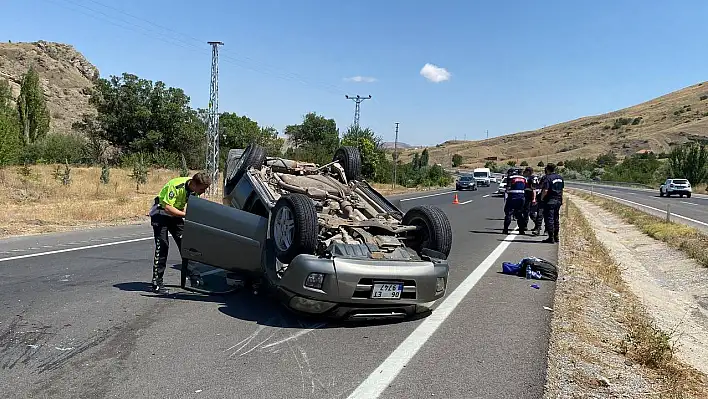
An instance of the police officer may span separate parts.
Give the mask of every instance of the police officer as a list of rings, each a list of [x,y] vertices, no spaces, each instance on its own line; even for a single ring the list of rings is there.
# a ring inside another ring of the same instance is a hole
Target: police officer
[[[541,199],[544,204],[544,219],[549,237],[542,242],[549,243],[559,243],[559,230],[560,226],[559,219],[559,212],[562,204],[563,196],[564,181],[562,177],[555,173],[556,166],[550,162],[545,168],[546,178],[541,195]]]
[[[536,177],[538,183],[535,188],[536,196],[537,200],[536,209],[536,214],[534,218],[534,226],[531,233],[535,236],[540,235],[540,231],[543,224],[543,215],[544,204],[541,200],[541,196],[542,188],[545,183],[546,179],[546,175],[544,173],[540,178]]]
[[[197,173],[191,177],[180,177],[172,179],[166,183],[155,199],[154,204],[150,212],[151,222],[153,228],[155,243],[155,250],[153,262],[152,290],[158,293],[165,294],[169,291],[164,287],[163,279],[169,247],[168,231],[172,236],[181,252],[181,245],[182,233],[184,225],[185,207],[190,196],[203,194],[211,184],[211,177],[204,173]]]
[[[514,169],[509,169],[507,173],[507,185],[506,190],[507,198],[504,205],[504,209],[505,215],[503,233],[508,235],[511,222],[512,215],[514,215],[516,219],[520,234],[525,234],[526,224],[522,214],[524,209],[525,197],[526,179],[522,176]]]
[[[535,220],[536,198],[536,193],[535,189],[538,183],[536,178],[533,174],[533,168],[529,166],[524,169],[523,175],[526,179],[525,196],[524,194],[525,200],[522,215],[525,224],[527,225],[530,217]]]

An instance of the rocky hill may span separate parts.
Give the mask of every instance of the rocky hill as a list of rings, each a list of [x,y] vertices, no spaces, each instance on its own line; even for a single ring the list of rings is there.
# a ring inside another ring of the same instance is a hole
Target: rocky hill
[[[88,104],[90,89],[93,85],[93,81],[99,77],[99,72],[97,68],[84,58],[84,56],[69,45],[58,43],[40,41],[32,43],[0,43],[0,79],[8,79],[15,97],[19,94],[21,79],[31,65],[38,71],[51,116],[50,132],[65,133],[70,131],[72,123],[80,119],[83,113],[92,113],[96,111]]]
[[[484,164],[486,157],[497,157],[499,161],[511,160],[528,161],[530,165],[536,165],[539,161],[554,162],[581,157],[593,157],[611,150],[621,156],[626,156],[640,151],[649,150],[656,153],[669,151],[673,146],[695,139],[708,139],[708,82],[703,82],[671,93],[632,107],[606,114],[586,117],[536,130],[517,133],[479,141],[450,141],[428,148],[430,161],[450,166],[452,155],[459,154],[463,156],[465,166],[478,166]],[[417,151],[407,150],[400,156],[406,161]]]

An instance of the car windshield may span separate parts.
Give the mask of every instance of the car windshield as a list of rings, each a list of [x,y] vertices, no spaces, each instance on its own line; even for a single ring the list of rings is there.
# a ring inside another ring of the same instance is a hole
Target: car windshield
[[[687,184],[688,182],[687,180],[677,179],[678,180],[673,180],[674,185],[675,184],[679,184],[684,185],[682,184]]]
[[[460,178],[460,181],[466,182],[467,181],[471,181],[472,179],[472,177],[470,176],[464,176]]]
[[[485,172],[474,172],[474,177],[486,177],[487,175],[487,173]]]

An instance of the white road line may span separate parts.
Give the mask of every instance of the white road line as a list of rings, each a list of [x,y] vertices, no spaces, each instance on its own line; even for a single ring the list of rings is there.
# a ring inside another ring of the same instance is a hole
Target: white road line
[[[699,205],[691,202],[683,201],[679,201],[681,202],[688,205],[694,206],[698,206]]]
[[[472,202],[475,200],[470,200],[462,202],[458,205],[464,205]]]
[[[503,253],[518,234],[511,234],[450,294],[389,356],[382,364],[378,367],[349,395],[348,399],[362,398],[369,399],[378,398],[392,382],[418,351],[443,323],[446,319]]]
[[[406,201],[415,200],[425,198],[442,195],[450,194],[454,192],[455,191],[447,191],[445,192],[439,193],[416,197],[403,199],[400,200],[401,202]]]
[[[605,194],[594,192],[594,195],[604,196],[605,197],[610,198],[615,200],[632,204],[646,208],[665,213],[666,212],[665,208],[664,210],[632,201],[617,197]],[[672,211],[670,215],[689,221],[706,226],[708,226],[708,223],[697,220],[690,218],[677,214]],[[590,190],[582,189],[574,187],[572,189],[584,191],[590,193]]]
[[[29,258],[42,256],[75,251],[91,249],[95,248],[111,246],[130,243],[148,240],[152,240],[154,237],[144,237],[142,238],[135,239],[99,244],[93,245],[52,251],[23,255],[4,258],[0,258],[0,262]]]
[[[490,194],[486,194],[488,195],[484,195],[483,198],[491,197],[490,196]]]

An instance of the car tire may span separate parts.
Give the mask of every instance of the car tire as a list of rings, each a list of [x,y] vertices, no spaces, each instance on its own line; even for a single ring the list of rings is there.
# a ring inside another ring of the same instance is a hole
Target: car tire
[[[232,176],[228,176],[224,188],[224,194],[227,195],[232,191],[239,181],[251,167],[257,167],[264,164],[266,157],[266,153],[264,148],[256,144],[250,144],[244,151],[241,157],[231,167],[227,169],[227,173]]]
[[[664,194],[662,190],[660,190],[659,195],[660,197],[664,197]]]
[[[438,207],[426,205],[420,205],[412,208],[405,213],[402,221],[404,225],[413,226],[419,226],[420,229],[410,232],[408,239],[406,241],[408,247],[419,253],[424,249],[436,251],[448,256],[451,250],[452,244],[452,229],[449,220],[443,211]]]
[[[358,180],[361,178],[362,162],[360,153],[357,147],[345,146],[339,148],[335,153],[332,161],[338,161],[344,169],[347,180]]]
[[[687,198],[691,198],[691,193],[689,193],[685,196],[687,196]]]
[[[314,254],[317,247],[318,225],[317,212],[313,201],[305,195],[297,193],[280,196],[271,213],[269,230],[270,236],[274,241],[275,256],[284,264],[288,264],[299,254]],[[292,235],[288,238],[281,238],[284,233],[280,231],[288,220],[292,221]],[[283,241],[290,241],[289,244]]]

